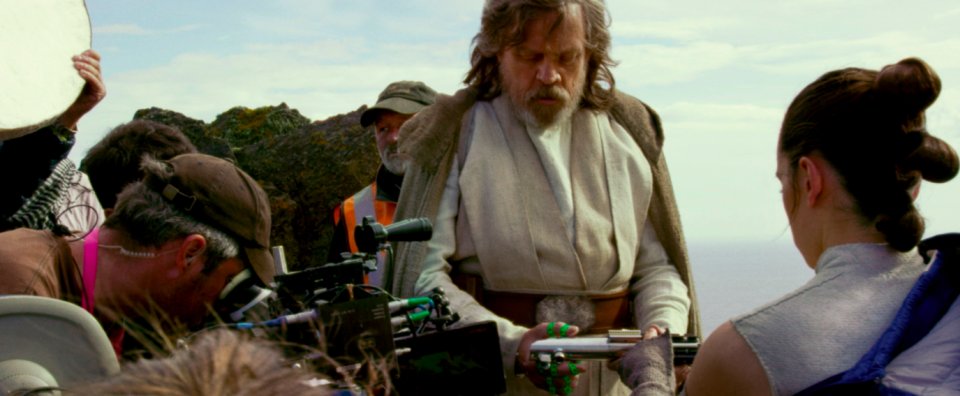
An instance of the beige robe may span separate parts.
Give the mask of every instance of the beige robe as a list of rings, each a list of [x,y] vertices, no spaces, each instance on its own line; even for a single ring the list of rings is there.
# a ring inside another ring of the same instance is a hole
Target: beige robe
[[[395,220],[426,216],[435,221],[441,203],[445,185],[452,170],[456,170],[455,158],[459,133],[464,116],[474,104],[476,93],[474,89],[466,89],[451,97],[441,96],[435,106],[429,107],[406,123],[401,133],[401,151],[411,154],[414,160],[406,176]],[[693,289],[677,211],[661,150],[662,136],[657,117],[640,102],[628,96],[617,93],[617,103],[609,113],[618,124],[623,126],[642,151],[648,162],[652,176],[652,192],[649,196],[649,219],[655,234],[660,240],[670,259],[689,288],[692,303],[687,332],[699,334],[699,325]],[[413,296],[427,249],[425,243],[408,243],[397,246],[397,264],[388,273],[385,285],[397,295]],[[586,295],[601,291],[614,292],[622,288],[624,275],[629,278],[630,270],[621,275],[621,268],[616,268],[615,274],[601,274],[587,281],[587,274],[577,270],[580,276],[571,278],[580,283],[568,290],[579,289]],[[522,277],[536,279],[538,275],[512,274],[517,276],[496,276],[491,288],[500,289],[498,281],[511,282],[512,278]],[[530,229],[529,235],[540,235],[549,229]],[[558,263],[576,258],[576,254],[557,259]],[[529,291],[549,291],[548,287],[532,287]],[[617,253],[631,254],[631,248],[617,249]],[[515,334],[500,334],[502,338],[515,339]],[[638,230],[634,228],[632,239],[639,238]],[[516,290],[516,285],[507,285],[502,288]],[[556,233],[563,235],[561,222]],[[549,273],[544,276],[542,265],[540,277],[554,275]],[[537,205],[527,207],[537,210]],[[560,271],[566,275],[571,271]],[[563,279],[572,279],[565,275]]]
[[[485,289],[522,293],[582,295],[608,294],[622,291],[630,280],[652,190],[649,168],[636,146],[616,137],[630,138],[626,133],[604,135],[596,124],[604,122],[609,129],[610,123],[605,114],[583,109],[573,116],[572,151],[569,175],[575,212],[573,242],[563,230],[567,228],[542,160],[526,130],[512,115],[505,97],[500,97],[491,102],[480,102],[473,109],[474,130],[470,151],[460,179],[460,207],[457,225],[457,252],[451,261],[476,260],[482,263]],[[581,264],[581,257],[591,261]]]
[[[451,171],[416,294],[425,294],[437,286],[447,289],[452,309],[461,313],[463,324],[495,320],[501,336],[501,353],[507,372],[512,372],[520,337],[527,330],[478,306],[470,296],[459,291],[448,276],[453,262],[461,271],[483,274],[485,290],[556,295],[599,295],[620,292],[629,286],[635,297],[636,324],[643,328],[653,324],[666,328],[686,329],[689,298],[676,268],[672,266],[646,217],[652,190],[650,167],[631,136],[602,112],[579,110],[571,120],[546,130],[525,128],[517,121],[503,96],[490,102],[478,102],[464,118],[463,130],[472,130],[470,149],[460,176],[455,166]],[[618,376],[599,362],[589,362],[574,395],[625,395],[630,391],[618,382]],[[508,376],[508,395],[541,394],[529,381]],[[550,320],[571,321],[561,316]]]
[[[394,221],[423,217],[434,220],[439,209],[445,185],[455,161],[460,129],[464,115],[475,103],[477,95],[476,88],[466,88],[452,96],[438,95],[437,104],[427,107],[403,125],[400,138],[400,151],[411,155],[413,159],[405,176]],[[615,105],[608,111],[615,121],[631,134],[649,163],[653,179],[653,190],[648,210],[649,218],[661,243],[689,289],[691,304],[687,332],[700,335],[701,331],[695,292],[680,221],[665,159],[662,154],[663,136],[658,116],[639,100],[617,91]],[[384,287],[399,296],[413,296],[422,267],[422,261],[427,250],[427,242],[397,243],[395,264],[385,272]]]

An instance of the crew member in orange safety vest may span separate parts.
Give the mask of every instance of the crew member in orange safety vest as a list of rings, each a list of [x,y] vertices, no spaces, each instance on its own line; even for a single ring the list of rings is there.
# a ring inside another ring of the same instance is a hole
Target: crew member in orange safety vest
[[[403,178],[409,158],[397,152],[397,135],[403,123],[427,106],[435,102],[436,92],[421,82],[401,81],[390,84],[379,96],[376,104],[365,111],[361,116],[361,125],[365,127],[375,125],[375,137],[382,164],[377,173],[375,182],[348,198],[336,208],[334,213],[335,231],[327,262],[338,262],[344,260],[340,253],[347,252],[356,253],[358,249],[354,237],[355,228],[365,216],[374,216],[382,225],[390,225],[392,221]],[[365,280],[368,285],[381,286],[385,256],[381,251],[377,256],[378,271],[371,272]]]

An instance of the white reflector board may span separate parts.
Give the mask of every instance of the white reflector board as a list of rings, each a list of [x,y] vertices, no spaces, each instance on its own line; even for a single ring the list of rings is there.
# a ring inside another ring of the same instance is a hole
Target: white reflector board
[[[10,139],[31,133],[55,120],[76,100],[85,83],[73,66],[72,57],[81,53],[91,47],[91,27],[84,0],[0,0],[0,79],[0,141]]]

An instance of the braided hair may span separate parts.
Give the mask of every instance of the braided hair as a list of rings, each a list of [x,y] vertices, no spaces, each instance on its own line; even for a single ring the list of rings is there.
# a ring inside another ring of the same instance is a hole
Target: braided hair
[[[910,191],[923,179],[938,183],[949,181],[957,175],[960,165],[957,154],[947,143],[932,135],[926,130],[924,112],[937,98],[941,90],[941,80],[929,65],[918,58],[908,58],[879,71],[856,68],[849,68],[828,72],[806,87],[792,102],[785,116],[780,135],[779,149],[795,172],[801,157],[817,152],[837,171],[844,187],[853,199],[853,209],[867,225],[872,224],[885,238],[891,247],[900,251],[910,251],[920,242],[924,229],[924,221],[914,205]]]

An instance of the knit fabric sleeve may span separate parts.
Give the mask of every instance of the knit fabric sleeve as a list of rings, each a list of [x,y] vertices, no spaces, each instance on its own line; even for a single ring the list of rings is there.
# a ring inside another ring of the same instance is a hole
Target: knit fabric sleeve
[[[673,357],[670,333],[668,332],[658,337],[639,342],[621,359],[618,371],[622,382],[632,389],[631,396],[670,396],[674,394],[675,375],[673,365]]]

